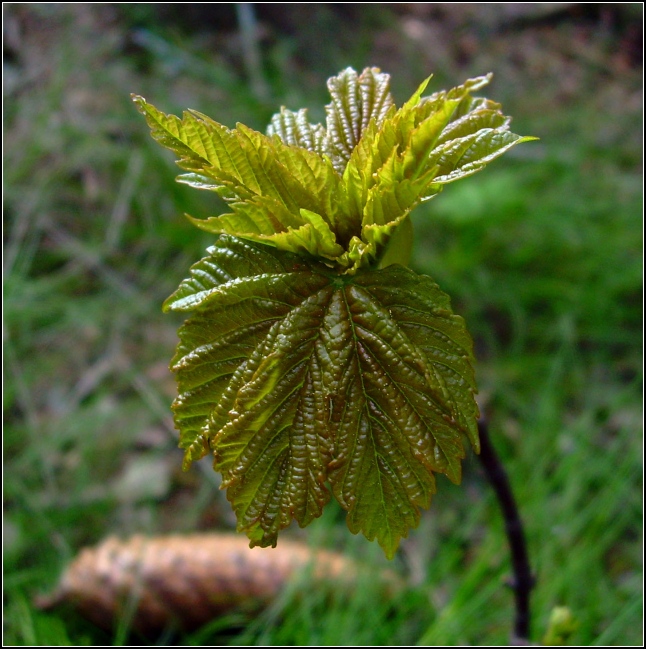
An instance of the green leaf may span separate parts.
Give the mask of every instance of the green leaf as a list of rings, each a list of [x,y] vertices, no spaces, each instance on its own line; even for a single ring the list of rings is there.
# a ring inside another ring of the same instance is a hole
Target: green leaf
[[[267,130],[268,135],[276,135],[286,144],[300,147],[322,154],[324,150],[325,129],[319,124],[314,125],[309,122],[307,116],[307,109],[300,109],[297,113],[282,107],[280,112],[274,115]]]
[[[209,255],[191,269],[191,275],[165,303],[166,310],[195,312],[180,330],[180,344],[172,363],[179,385],[179,395],[173,406],[187,465],[204,454],[209,445],[238,519],[238,527],[247,533],[253,545],[275,545],[279,531],[295,520],[302,526],[319,516],[332,493],[348,513],[349,528],[379,542],[390,557],[403,536],[419,521],[419,507],[428,507],[435,488],[434,474],[439,472],[458,482],[464,452],[462,438],[465,434],[477,450],[475,387],[471,364],[472,344],[461,318],[451,313],[448,297],[428,278],[397,265],[350,275],[335,274],[328,267],[287,252],[224,235],[209,251]]]
[[[347,68],[337,76],[329,79],[327,85],[333,101],[326,106],[327,124],[323,153],[329,156],[338,172],[342,174],[351,155],[371,121],[378,125],[382,123],[394,102],[390,92],[390,76],[382,73],[378,68],[367,68],[359,75],[351,68]]]
[[[221,195],[230,210],[220,215],[190,220],[197,226],[220,237],[164,306],[165,310],[192,314],[179,331],[180,342],[171,364],[180,388],[173,406],[186,468],[211,451],[239,523],[254,545],[275,545],[279,532],[295,521],[303,527],[319,515],[333,496],[346,511],[349,528],[379,542],[390,557],[430,503],[438,472],[459,483],[465,438],[479,452],[471,340],[461,318],[452,313],[448,298],[429,277],[419,276],[399,264],[407,263],[413,238],[410,213],[418,203],[434,196],[447,184],[473,174],[517,144],[534,139],[513,134],[499,104],[473,94],[490,82],[491,75],[474,78],[452,89],[424,96],[430,76],[398,110],[390,94],[390,77],[371,67],[359,74],[349,68],[327,81],[332,100],[326,108],[326,126],[310,123],[305,109],[294,112],[284,108],[272,118],[266,136],[240,124],[232,130],[193,109],[180,118],[165,114],[140,97],[132,96],[158,142],[175,153],[184,172],[177,181]]]
[[[147,122],[151,129],[151,134],[156,141],[178,154],[184,163],[194,165],[198,168],[202,166],[212,166],[219,161],[211,140],[208,124],[202,124],[200,119],[192,113],[186,112],[183,121],[172,115],[166,115],[147,102],[143,97],[133,94],[132,98],[138,109],[145,117]]]
[[[497,158],[514,146],[520,143],[534,140],[537,138],[517,136],[503,128],[480,128],[474,133],[448,141],[435,149],[429,157],[430,163],[437,165],[438,173],[433,183],[446,184],[473,174],[485,167],[488,163]]]
[[[326,107],[326,127],[309,122],[305,108],[295,112],[284,108],[272,118],[266,136],[239,124],[236,129],[229,129],[195,110],[186,111],[182,119],[162,113],[139,96],[132,96],[139,110],[145,115],[154,138],[179,156],[178,165],[188,172],[177,179],[193,187],[216,192],[229,204],[231,212],[203,219],[190,218],[195,225],[214,234],[228,234],[316,258],[346,274],[382,264],[392,238],[417,204],[438,194],[445,185],[475,173],[515,145],[535,138],[522,137],[509,132],[510,120],[495,102],[471,95],[491,81],[491,75],[473,78],[450,90],[422,96],[431,78],[426,79],[403,106],[397,110],[390,92],[390,77],[375,68],[367,68],[360,74],[349,68],[327,81],[332,100]]]
[[[396,263],[404,266],[408,266],[412,253],[414,232],[411,220],[407,216],[397,228],[389,240],[384,254],[381,259],[379,267],[383,268]]]
[[[154,138],[180,156],[179,165],[192,173],[180,175],[179,180],[194,187],[216,191],[230,203],[233,212],[204,220],[191,219],[198,227],[214,233],[227,233],[262,241],[289,250],[334,258],[343,254],[343,248],[337,244],[333,229],[339,220],[344,203],[338,199],[344,195],[339,178],[329,161],[306,149],[287,145],[278,138],[266,136],[241,125],[232,131],[196,111],[185,112],[183,119],[163,114],[140,97],[133,97],[140,111],[146,116]]]

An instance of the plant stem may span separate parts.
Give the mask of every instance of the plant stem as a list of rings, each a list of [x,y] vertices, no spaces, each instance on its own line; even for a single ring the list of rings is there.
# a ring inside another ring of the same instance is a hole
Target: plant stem
[[[505,527],[511,553],[512,567],[514,576],[511,585],[515,595],[516,613],[514,628],[515,640],[520,642],[529,641],[530,629],[530,594],[535,582],[531,571],[523,527],[519,512],[507,474],[490,440],[487,422],[482,418],[478,421],[481,449],[479,457],[488,480],[492,485],[501,508],[505,522]]]

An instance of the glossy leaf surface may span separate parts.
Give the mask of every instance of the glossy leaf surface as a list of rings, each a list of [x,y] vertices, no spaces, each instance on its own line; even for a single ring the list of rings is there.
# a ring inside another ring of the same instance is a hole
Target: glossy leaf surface
[[[475,386],[471,364],[472,343],[460,317],[451,314],[448,297],[430,280],[398,265],[338,277],[322,264],[306,263],[296,255],[224,235],[191,270],[191,276],[165,304],[166,310],[195,312],[180,330],[181,343],[171,365],[179,380],[179,394],[173,407],[188,465],[213,449],[216,469],[223,474],[223,485],[238,517],[238,529],[246,531],[253,545],[274,545],[279,531],[295,520],[302,526],[319,516],[332,493],[347,512],[349,529],[377,540],[391,557],[401,537],[419,521],[419,507],[428,507],[435,488],[434,472],[444,473],[455,483],[460,481],[460,461],[464,456],[462,436],[466,435],[477,449]]]
[[[324,124],[310,124],[306,110],[280,109],[264,135],[240,124],[232,130],[193,110],[181,117],[166,115],[140,97],[132,96],[158,142],[175,153],[184,172],[177,180],[196,188],[216,192],[228,203],[229,212],[204,219],[189,218],[197,227],[222,236],[165,304],[165,310],[191,313],[180,331],[180,343],[171,365],[178,378],[179,394],[173,405],[186,467],[211,451],[239,524],[255,546],[275,545],[279,532],[295,520],[303,527],[319,515],[333,496],[347,512],[348,528],[378,541],[390,558],[435,491],[435,473],[442,473],[455,483],[460,480],[465,437],[479,451],[471,340],[460,317],[452,314],[448,298],[432,281],[405,268],[413,239],[410,212],[422,201],[432,198],[450,183],[475,173],[519,142],[530,140],[509,132],[509,120],[494,101],[472,95],[490,81],[491,75],[471,79],[456,88],[425,96],[428,78],[400,109],[391,97],[389,76],[372,67],[359,74],[349,68],[327,81],[331,97]]]

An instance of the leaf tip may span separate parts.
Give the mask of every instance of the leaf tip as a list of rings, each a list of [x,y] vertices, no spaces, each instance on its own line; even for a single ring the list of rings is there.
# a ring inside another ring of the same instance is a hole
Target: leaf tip
[[[147,102],[146,101],[143,97],[135,93],[131,93],[130,96],[132,101],[136,104],[138,108],[142,113]]]
[[[172,304],[175,293],[172,293],[174,294],[170,296],[163,302],[162,307],[162,312],[166,314],[172,312]]]
[[[388,561],[392,561],[394,558],[396,553],[399,546],[399,540],[396,541],[389,544],[380,543],[380,547],[381,546]]]

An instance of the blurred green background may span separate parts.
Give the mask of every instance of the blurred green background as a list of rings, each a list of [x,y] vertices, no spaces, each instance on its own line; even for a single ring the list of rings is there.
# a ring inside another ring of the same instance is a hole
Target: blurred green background
[[[184,220],[182,213],[213,214],[212,198],[175,183],[173,157],[154,143],[128,95],[139,93],[167,113],[193,107],[232,127],[238,120],[261,131],[278,107],[309,107],[312,120],[324,119],[325,79],[346,67],[378,66],[392,74],[395,98],[401,103],[431,71],[433,91],[491,71],[496,75],[485,95],[502,103],[516,133],[541,137],[540,142],[522,145],[477,176],[455,184],[415,212],[416,242],[412,267],[433,277],[452,297],[454,310],[464,316],[475,340],[481,406],[490,418],[493,442],[504,459],[524,517],[537,586],[533,594],[533,640],[540,642],[553,606],[569,606],[579,623],[571,643],[589,645],[642,644],[642,174],[642,3],[372,4],[256,4],[248,31],[236,4],[4,4],[4,640],[6,644],[123,644],[127,635],[117,623],[115,635],[103,635],[67,611],[44,613],[33,608],[32,597],[52,588],[64,567],[80,548],[108,536],[234,528],[234,520],[208,460],[184,474],[169,409],[175,388],[168,368],[180,319],[161,314],[160,306],[213,239]],[[347,532],[342,512],[333,509],[308,529],[288,533],[373,561],[376,571],[392,567],[405,577],[407,589],[393,600],[379,598],[369,584],[324,600],[302,583],[254,621],[173,639],[183,644],[506,644],[512,623],[509,556],[499,509],[475,457],[469,456],[459,488],[441,479],[434,503],[389,567],[377,548]]]

